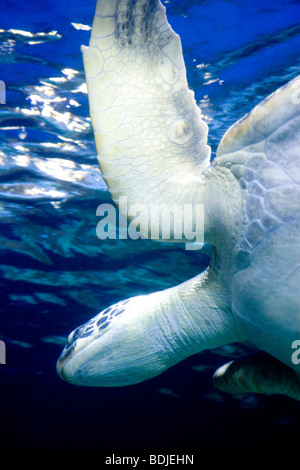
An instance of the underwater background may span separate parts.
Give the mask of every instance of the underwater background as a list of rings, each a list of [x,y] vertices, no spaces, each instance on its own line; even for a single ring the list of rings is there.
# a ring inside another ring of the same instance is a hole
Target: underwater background
[[[190,358],[156,378],[140,384],[123,388],[81,388],[64,383],[55,372],[56,362],[70,332],[111,304],[128,297],[170,287],[194,276],[204,269],[208,262],[207,256],[199,251],[186,251],[183,245],[172,245],[142,240],[99,240],[96,235],[97,207],[110,199],[97,162],[89,115],[80,46],[88,44],[96,0],[41,0],[37,1],[5,0],[1,7],[0,26],[0,79],[6,83],[6,104],[0,104],[0,338],[6,344],[6,364],[0,364],[0,450],[64,449],[118,451],[130,449],[188,451],[198,454],[204,450],[267,449],[293,449],[300,434],[300,404],[285,397],[253,395],[233,396],[218,392],[212,385],[212,375],[219,366],[252,350],[252,346],[237,344],[202,353]],[[209,143],[214,154],[224,132],[263,98],[300,73],[300,3],[292,0],[185,0],[164,1],[171,26],[181,37],[189,82],[209,128]]]

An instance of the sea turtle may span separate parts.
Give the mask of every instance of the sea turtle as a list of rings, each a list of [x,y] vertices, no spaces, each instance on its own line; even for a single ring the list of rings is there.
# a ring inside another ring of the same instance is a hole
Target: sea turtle
[[[194,94],[188,87],[180,40],[168,23],[165,9],[159,0],[98,0],[89,47],[82,46],[91,118],[100,166],[113,200],[118,204],[121,196],[126,197],[129,205],[181,207],[200,204],[204,209],[204,241],[214,248],[210,264],[204,272],[177,286],[161,291],[130,298],[108,308],[72,332],[57,364],[57,371],[64,380],[74,384],[92,386],[122,386],[140,382],[159,374],[190,355],[231,343],[249,341],[259,351],[220,367],[214,375],[214,383],[222,391],[237,392],[279,393],[300,400],[300,295],[300,76],[277,90],[229,129],[222,138],[213,162],[207,140],[208,129],[195,102]],[[156,238],[166,240],[165,232],[160,231]],[[184,230],[177,239],[186,241]],[[149,237],[149,221],[144,234]]]

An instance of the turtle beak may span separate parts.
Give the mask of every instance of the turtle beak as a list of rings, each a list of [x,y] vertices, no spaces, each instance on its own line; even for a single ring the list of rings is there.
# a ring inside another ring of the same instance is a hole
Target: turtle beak
[[[63,380],[68,381],[65,375],[64,374],[64,368],[73,355],[74,355],[77,344],[77,339],[80,335],[83,329],[84,325],[81,325],[78,327],[69,334],[66,345],[58,359],[56,366],[56,370],[58,374]]]
[[[65,347],[58,359],[56,366],[56,370],[58,375],[65,381],[66,381],[66,377],[64,375],[64,367],[72,355],[75,349],[74,345],[72,344],[70,344]]]

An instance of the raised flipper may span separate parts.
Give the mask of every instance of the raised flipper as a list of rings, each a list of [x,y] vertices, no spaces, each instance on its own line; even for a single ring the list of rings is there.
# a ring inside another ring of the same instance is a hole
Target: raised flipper
[[[210,149],[207,145],[208,128],[201,118],[201,113],[194,100],[194,94],[188,87],[180,39],[172,30],[167,21],[165,9],[158,0],[98,0],[89,47],[82,46],[84,65],[89,98],[90,114],[94,132],[99,163],[113,200],[119,205],[119,196],[127,196],[127,207],[135,204],[167,206],[201,203],[201,176],[210,165]],[[161,233],[151,238],[165,238]],[[149,232],[142,235],[149,236]]]
[[[295,371],[273,357],[263,352],[257,352],[245,358],[238,359],[222,366],[214,373],[213,382],[216,387],[222,391],[233,393],[260,393],[268,395],[278,394],[285,395],[296,400],[300,400],[300,380]]]

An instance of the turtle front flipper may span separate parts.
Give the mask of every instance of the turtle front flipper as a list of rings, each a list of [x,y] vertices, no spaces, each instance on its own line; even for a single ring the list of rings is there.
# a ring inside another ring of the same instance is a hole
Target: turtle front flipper
[[[168,206],[201,203],[201,176],[210,165],[210,148],[207,144],[208,125],[201,119],[201,113],[194,100],[194,94],[188,87],[180,39],[172,30],[166,18],[165,9],[158,0],[98,0],[89,47],[82,46],[91,117],[99,162],[105,180],[114,201],[119,205],[119,198],[124,195],[127,199],[127,208],[135,204]],[[163,239],[163,233],[155,233],[154,239]],[[177,238],[185,238],[181,231]],[[149,237],[148,229],[142,235]],[[131,216],[127,210],[124,216]]]
[[[295,371],[272,356],[264,352],[260,351],[245,358],[241,358],[230,362],[220,367],[215,373],[213,377],[213,382],[216,388],[229,393],[259,393],[269,395],[278,394],[285,395],[296,400],[300,400],[300,380]]]

